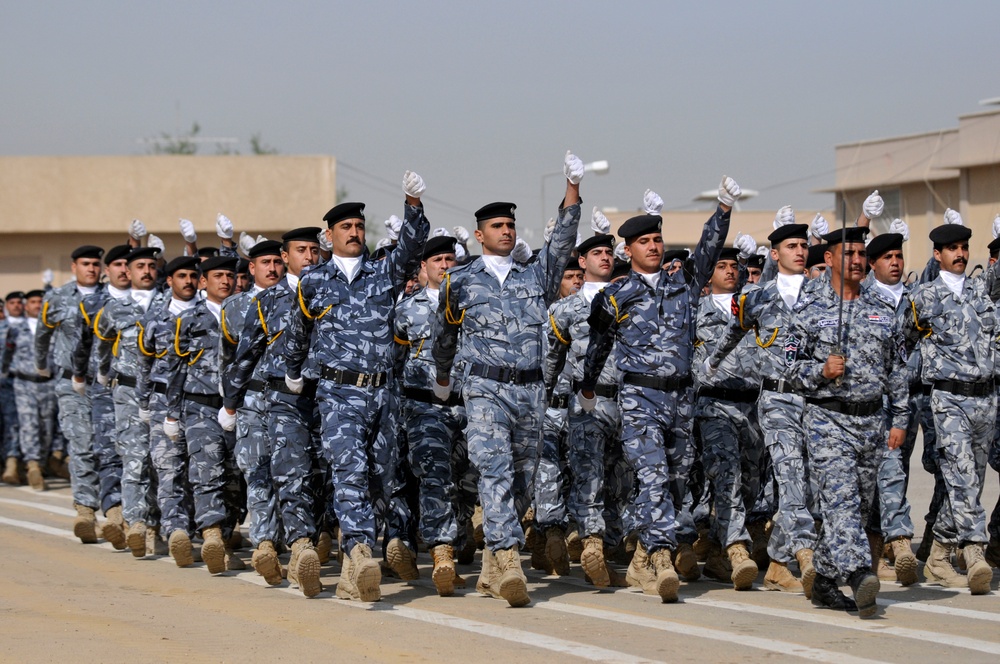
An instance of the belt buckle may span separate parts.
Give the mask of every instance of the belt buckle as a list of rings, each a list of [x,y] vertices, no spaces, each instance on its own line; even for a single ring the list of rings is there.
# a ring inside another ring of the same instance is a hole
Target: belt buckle
[[[359,373],[355,385],[356,387],[361,388],[366,386],[367,375]]]

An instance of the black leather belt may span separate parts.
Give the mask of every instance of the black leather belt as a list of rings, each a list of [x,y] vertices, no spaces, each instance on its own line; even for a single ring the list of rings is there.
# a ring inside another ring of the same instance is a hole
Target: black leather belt
[[[22,374],[17,375],[24,380],[28,380],[32,382],[44,382],[50,379],[40,376],[36,377],[41,380],[35,380]],[[60,375],[64,379],[73,380],[73,372],[67,369],[62,371]],[[89,385],[93,383],[93,378],[89,376],[85,376],[85,382]]]
[[[296,394],[289,389],[284,378],[271,378],[267,380],[267,387],[272,390],[296,397],[303,397],[309,399],[315,398],[317,385],[317,381],[313,379],[304,379],[304,383],[303,388],[300,394]]]
[[[542,380],[543,373],[541,368],[536,368],[520,370],[503,367],[488,366],[476,363],[470,364],[470,374],[480,377],[506,383],[521,384],[526,384],[536,382]]]
[[[50,381],[53,377],[46,377],[36,374],[33,375],[29,374],[24,374],[19,372],[11,373],[12,377],[17,379],[34,383],[45,383]],[[92,380],[87,379],[88,384],[92,383]],[[71,373],[70,377],[72,377]]]
[[[267,387],[267,382],[260,380],[250,380],[246,385],[247,392],[263,392]]]
[[[593,389],[594,394],[597,396],[613,399],[617,398],[619,390],[618,386],[607,384],[596,384]],[[573,383],[573,391],[578,392],[583,389],[582,382],[574,380]]]
[[[948,380],[939,380],[933,382],[933,389],[945,391],[959,396],[972,397],[978,397],[990,395],[996,390],[994,381],[972,382],[967,382]]]
[[[566,394],[562,395],[553,395],[549,398],[548,405],[549,408],[558,409],[564,409],[568,408],[569,399],[569,395]]]
[[[779,379],[763,378],[761,385],[761,389],[773,392],[785,394],[786,393],[793,393],[794,391],[791,385],[784,379]]]
[[[920,382],[915,382],[910,384],[909,389],[909,394],[914,395],[921,394],[925,396],[929,396],[932,389],[930,385]]]
[[[753,403],[757,401],[759,397],[759,390],[743,390],[729,389],[714,387],[703,387],[698,390],[698,397],[722,400],[738,403]]]
[[[405,398],[423,403],[448,406],[463,406],[464,402],[460,394],[451,391],[448,401],[443,401],[437,398],[432,390],[426,389],[405,387],[402,394]]]
[[[386,384],[388,376],[387,372],[383,372],[372,374],[365,374],[344,370],[327,367],[323,367],[321,371],[321,375],[323,379],[330,380],[339,384],[350,385],[361,388],[373,387],[375,388],[380,387]]]
[[[217,394],[212,395],[208,394],[189,393],[185,392],[183,398],[209,407],[219,409],[223,404],[223,398]]]
[[[167,385],[163,383],[153,382],[152,387],[153,391],[161,395],[165,395],[167,390]]]
[[[136,378],[130,376],[118,374],[116,377],[117,384],[128,387],[135,388],[137,384]]]
[[[872,415],[878,412],[882,409],[883,405],[882,398],[864,402],[846,402],[834,399],[806,398],[808,404],[815,405],[830,411],[853,416],[863,417]]]
[[[666,378],[651,376],[644,374],[626,372],[623,378],[623,382],[628,384],[642,387],[646,387],[663,391],[674,391],[689,387],[694,383],[690,375]]]

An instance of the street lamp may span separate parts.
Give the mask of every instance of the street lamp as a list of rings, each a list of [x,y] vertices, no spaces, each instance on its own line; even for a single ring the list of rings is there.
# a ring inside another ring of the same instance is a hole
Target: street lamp
[[[597,175],[603,175],[609,173],[609,162],[606,160],[598,160],[584,164],[584,172],[591,172]],[[541,205],[540,210],[542,214],[543,226],[546,221],[545,217],[545,180],[547,178],[559,175],[564,175],[562,170],[554,172],[548,173],[541,175]]]

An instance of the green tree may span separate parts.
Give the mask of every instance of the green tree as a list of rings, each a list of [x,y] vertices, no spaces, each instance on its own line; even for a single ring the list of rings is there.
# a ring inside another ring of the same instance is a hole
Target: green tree
[[[189,132],[180,136],[172,136],[166,132],[162,132],[160,140],[154,141],[151,146],[150,151],[153,154],[192,155],[197,153],[198,147],[197,143],[191,139],[197,136],[201,129],[198,123],[194,122]]]
[[[251,135],[250,142],[251,153],[255,155],[265,155],[278,154],[279,150],[262,142],[263,141],[260,132]]]

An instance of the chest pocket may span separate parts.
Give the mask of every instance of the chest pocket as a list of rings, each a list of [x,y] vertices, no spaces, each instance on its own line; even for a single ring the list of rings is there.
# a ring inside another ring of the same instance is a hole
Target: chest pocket
[[[543,290],[539,284],[532,282],[514,286],[513,291],[515,299],[512,303],[512,310],[525,325],[540,325],[547,321],[547,311],[545,306]]]

